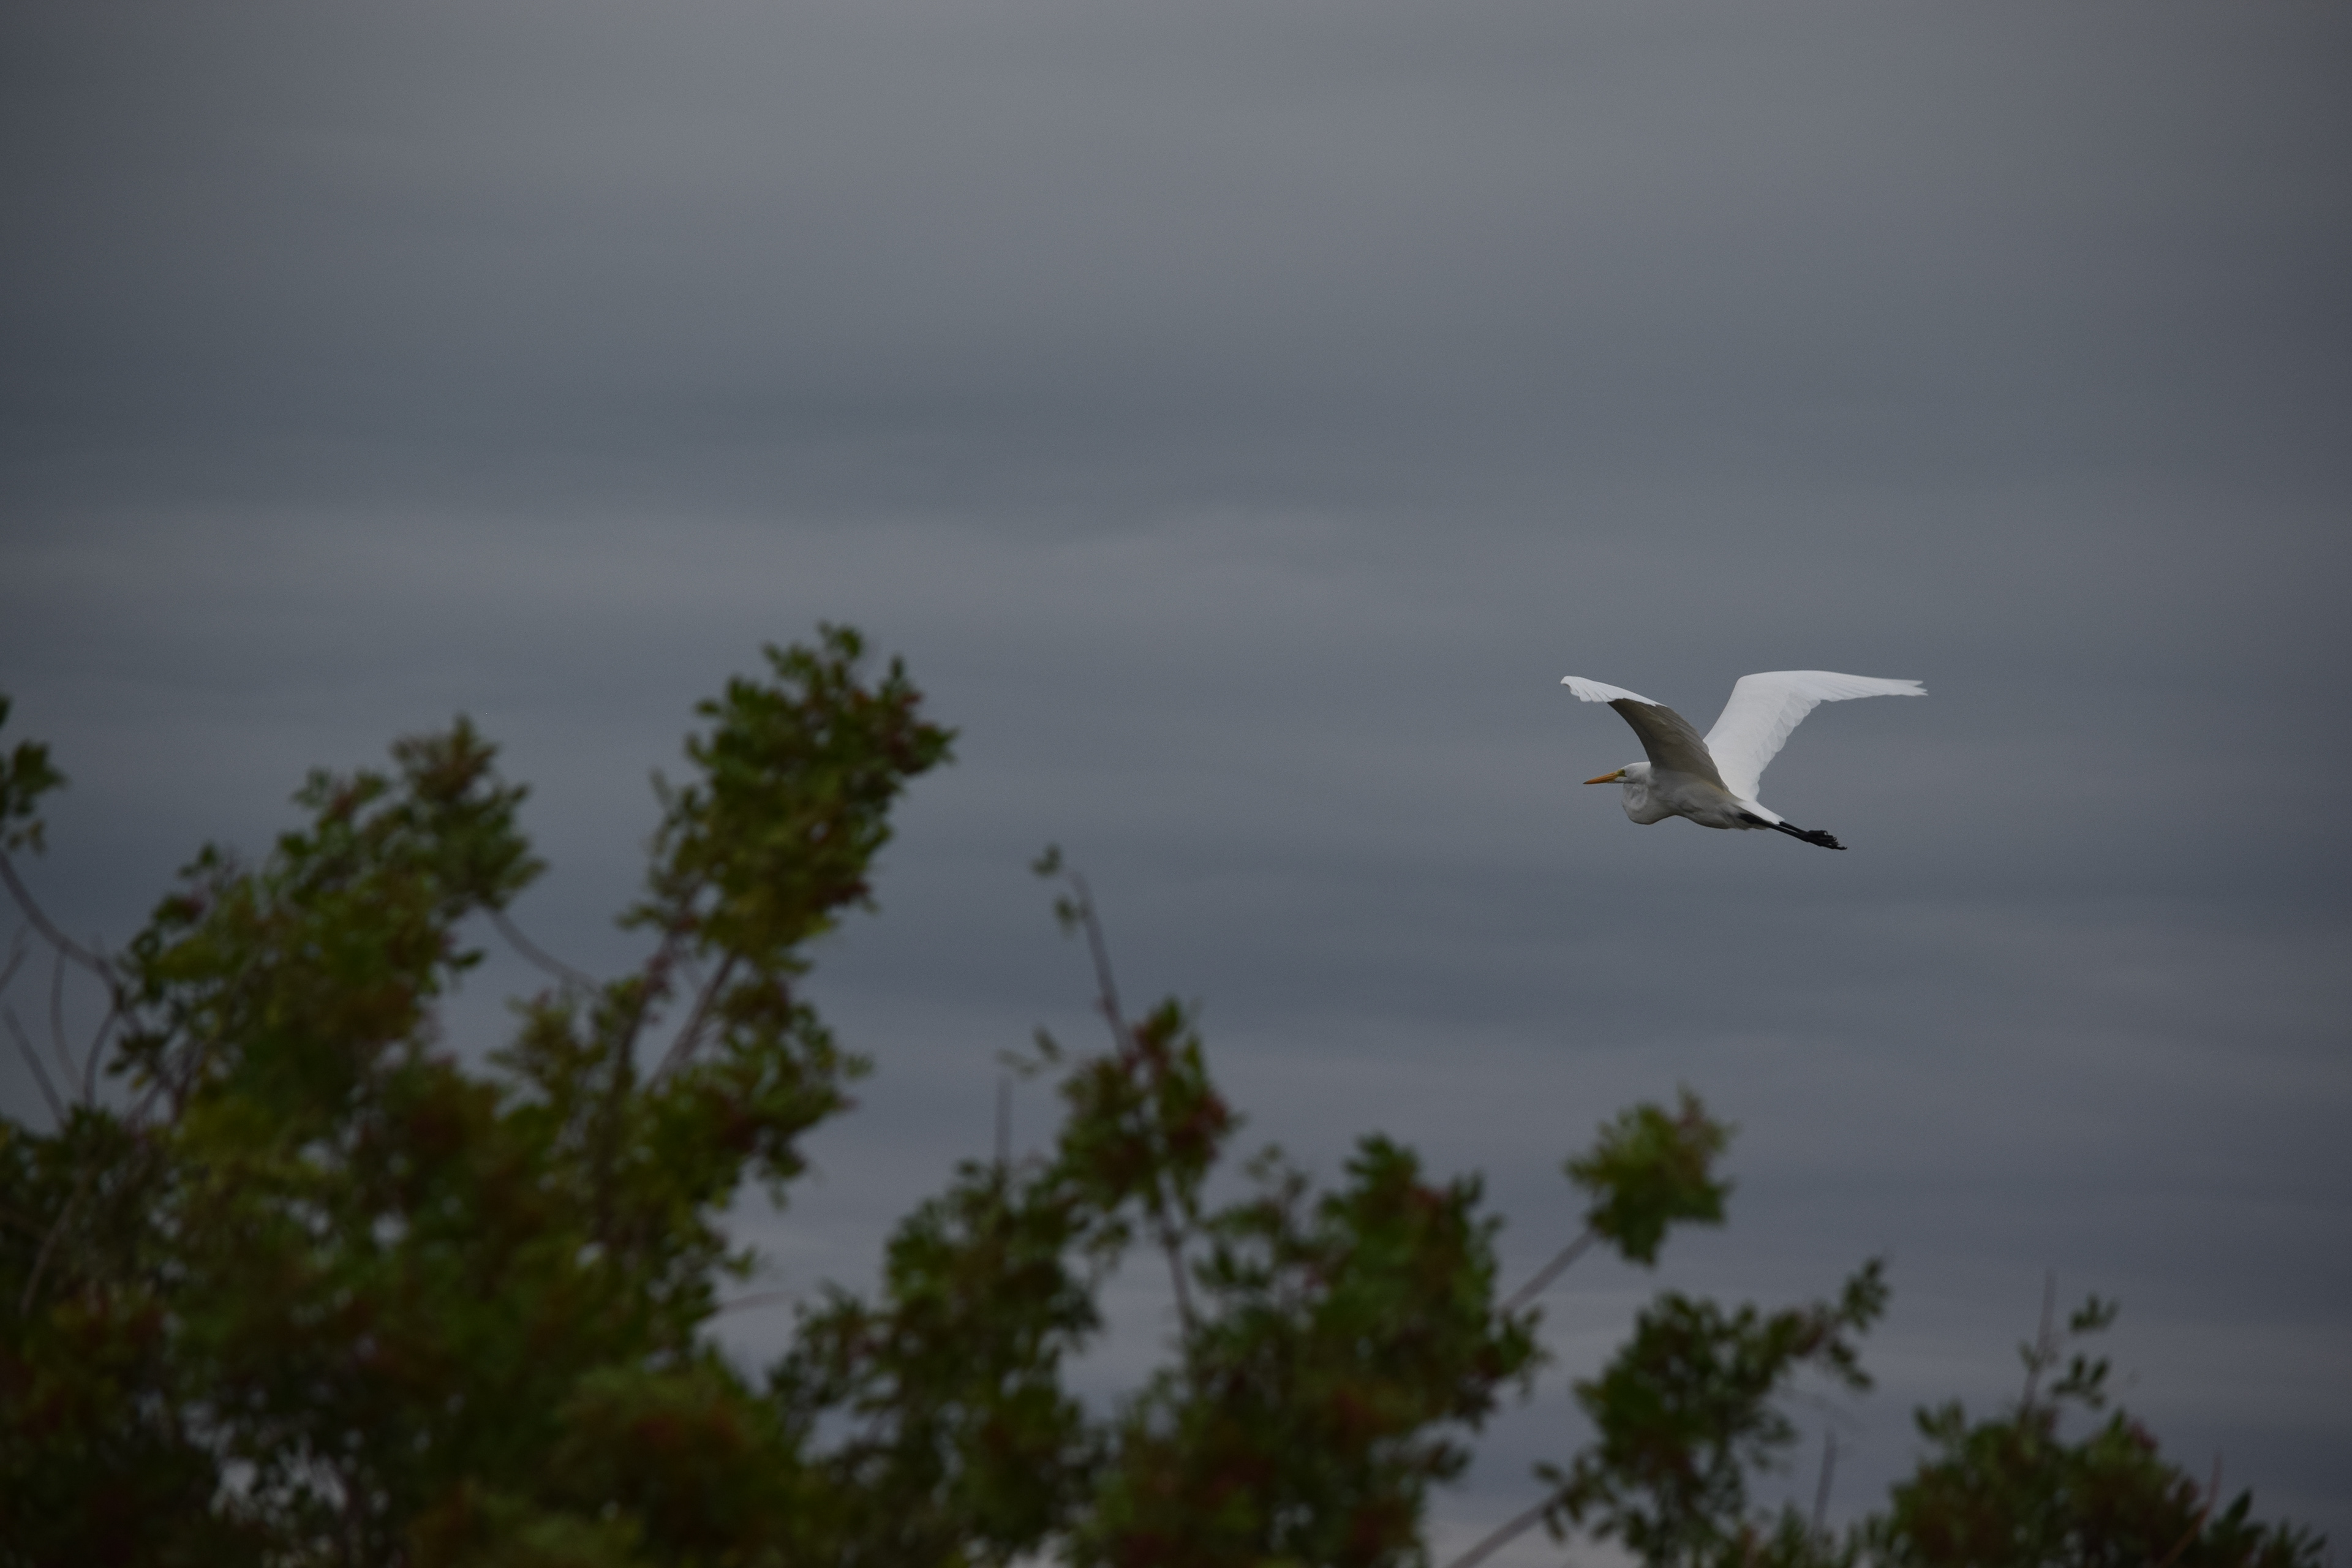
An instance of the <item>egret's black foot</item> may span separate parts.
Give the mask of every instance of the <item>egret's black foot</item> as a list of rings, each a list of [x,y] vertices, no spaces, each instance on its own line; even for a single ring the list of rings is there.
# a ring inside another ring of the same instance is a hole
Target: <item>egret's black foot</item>
[[[1825,832],[1815,830],[1804,830],[1786,823],[1774,823],[1769,825],[1777,830],[1812,845],[1834,850],[1843,850],[1846,847],[1832,836]]]

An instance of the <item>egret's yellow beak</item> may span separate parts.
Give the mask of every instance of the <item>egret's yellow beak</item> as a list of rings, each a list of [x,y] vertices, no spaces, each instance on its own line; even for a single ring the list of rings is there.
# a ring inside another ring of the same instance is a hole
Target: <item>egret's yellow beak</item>
[[[1584,781],[1587,784],[1601,784],[1622,780],[1624,770],[1621,769],[1607,774]]]

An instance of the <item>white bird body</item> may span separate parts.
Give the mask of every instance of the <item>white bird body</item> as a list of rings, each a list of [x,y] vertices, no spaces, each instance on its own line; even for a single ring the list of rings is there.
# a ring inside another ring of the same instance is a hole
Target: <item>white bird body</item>
[[[1636,824],[1650,825],[1678,815],[1708,828],[1773,829],[1825,847],[1843,848],[1831,835],[1796,828],[1756,799],[1762,772],[1802,719],[1820,702],[1873,696],[1924,696],[1925,689],[1917,681],[1862,677],[1824,671],[1773,671],[1742,677],[1712,730],[1703,738],[1675,710],[1630,690],[1570,675],[1562,681],[1582,701],[1607,703],[1635,730],[1648,759],[1586,783],[1622,783],[1624,812]]]

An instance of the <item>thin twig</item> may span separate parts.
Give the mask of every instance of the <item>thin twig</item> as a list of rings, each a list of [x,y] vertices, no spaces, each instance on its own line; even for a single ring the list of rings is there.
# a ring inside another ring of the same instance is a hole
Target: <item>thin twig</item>
[[[1505,1523],[1475,1544],[1466,1552],[1454,1561],[1447,1568],[1471,1568],[1542,1521],[1552,1506],[1552,1499],[1547,1498]]]
[[[149,1080],[145,1091],[134,1104],[125,1120],[126,1125],[135,1132],[145,1127],[147,1115],[167,1087],[172,1087],[174,1114],[184,1103],[184,1094],[167,1077],[160,1067]]]
[[[1111,1029],[1115,1048],[1124,1056],[1133,1046],[1133,1036],[1125,1021],[1105,939],[1087,885],[1081,874],[1072,870],[1067,876],[1078,900],[1078,909],[1096,973],[1099,1005]]]
[[[0,850],[0,883],[4,883],[33,925],[53,947],[100,978],[111,978],[110,971],[104,960],[67,937],[49,919],[18,876],[8,855]]]
[[[1125,1019],[1103,931],[1088,886],[1081,874],[1074,870],[1066,873],[1076,896],[1077,912],[1087,938],[1097,984],[1098,1005],[1111,1031],[1115,1050],[1123,1059],[1132,1057],[1139,1049],[1138,1037]],[[1188,1344],[1194,1336],[1196,1321],[1182,1255],[1182,1234],[1169,1215],[1167,1205],[1155,1180],[1149,1201],[1150,1219],[1170,1268],[1182,1336]]]
[[[1822,1537],[1826,1531],[1826,1520],[1837,1451],[1834,1427],[1825,1427],[1823,1451],[1811,1521],[1811,1533],[1817,1538]]]
[[[1588,1227],[1540,1269],[1497,1310],[1506,1316],[1530,1304],[1562,1272],[1601,1237],[1597,1229]]]
[[[612,1232],[614,1173],[622,1109],[635,1080],[635,1048],[656,997],[668,994],[670,972],[677,962],[692,916],[689,905],[699,889],[699,882],[679,900],[680,910],[646,964],[628,1020],[615,1041],[610,1080],[606,1086],[601,1119],[592,1133],[595,1141],[593,1167],[594,1235],[609,1243]]]
[[[78,1077],[65,1034],[63,1009],[64,965],[71,961],[104,983],[111,994],[118,991],[114,968],[96,951],[72,941],[52,921],[18,875],[8,854],[0,851],[0,883],[4,883],[35,931],[51,946],[55,956],[50,992],[50,1026],[52,1043],[68,1082]],[[5,970],[0,970],[0,989],[12,980],[25,955],[25,941],[21,927]],[[100,1039],[93,1039],[90,1057],[79,1075],[83,1080],[82,1101],[92,1102],[95,1098],[94,1070]],[[100,1031],[100,1039],[120,1006],[119,996]]]
[[[42,1093],[48,1103],[58,1126],[62,1130],[68,1119],[67,1110],[26,1032],[12,1008],[0,1007],[0,1016],[27,1064],[32,1069]]]
[[[1171,1272],[1182,1337],[1188,1345],[1194,1336],[1196,1322],[1182,1256],[1182,1237],[1180,1231],[1163,1218],[1158,1226],[1161,1246]]]
[[[797,1299],[797,1293],[790,1291],[776,1290],[755,1293],[717,1304],[713,1309],[714,1314],[740,1310],[786,1303]]]
[[[64,1010],[64,987],[66,962],[61,951],[53,958],[49,1001],[49,1018],[51,1043],[66,1080],[70,1082],[79,1076],[66,1037]]]
[[[2054,1321],[2057,1279],[2055,1269],[2045,1273],[2045,1287],[2039,1330],[2032,1352],[2028,1361],[2028,1374],[2021,1407],[2021,1415],[2034,1409],[2042,1372],[2055,1360]]]
[[[593,977],[551,955],[524,934],[502,909],[492,907],[488,911],[491,923],[504,940],[525,960],[564,984],[593,991],[597,984]]]
[[[997,1085],[995,1112],[995,1167],[1000,1175],[1009,1170],[1011,1163],[1011,1110],[1012,1082],[1009,1076],[1001,1076]]]
[[[656,998],[669,994],[669,973],[676,963],[682,933],[673,929],[665,938],[643,970],[643,982],[627,1021],[618,1039],[614,1082],[619,1082],[624,1066],[633,1068],[636,1041],[645,1026]]]
[[[5,966],[0,966],[0,991],[5,991],[27,956],[31,933],[26,927],[20,925],[11,939],[9,952]]]
[[[2210,1515],[2220,1498],[2222,1469],[2221,1455],[2217,1451],[2212,1475],[2204,1503],[2186,1534],[2154,1568],[2169,1568],[2201,1534]]]
[[[689,928],[695,923],[694,903],[708,882],[707,877],[698,877],[673,900],[676,915],[665,929],[661,942],[643,971],[645,981],[619,1041],[614,1084],[620,1084],[622,1066],[634,1066],[635,1043],[644,1028],[656,998],[669,994],[670,972],[684,958],[690,962],[691,954],[686,944]]]
[[[104,1056],[104,1047],[108,1036],[124,1014],[119,991],[85,1049],[80,1090],[80,1103],[96,1105],[96,1075]]]
[[[183,1112],[220,1039],[217,1035],[187,1042],[177,1053],[179,1060],[175,1067],[159,1049],[145,1090],[126,1118],[126,1124],[134,1131],[142,1130],[158,1098],[169,1092],[172,1116],[175,1119]]]
[[[698,992],[687,1020],[652,1076],[656,1079],[684,1064],[697,1045],[713,1007],[738,962],[738,954],[729,952]]]

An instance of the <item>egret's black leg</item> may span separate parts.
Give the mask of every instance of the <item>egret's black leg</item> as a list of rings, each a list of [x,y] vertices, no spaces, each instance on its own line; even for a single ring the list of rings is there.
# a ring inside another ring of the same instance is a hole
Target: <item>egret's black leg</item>
[[[1843,851],[1845,847],[1831,835],[1825,832],[1801,829],[1784,822],[1768,822],[1751,813],[1742,812],[1741,816],[1747,822],[1757,827],[1769,827],[1818,847]]]

